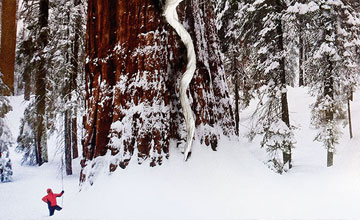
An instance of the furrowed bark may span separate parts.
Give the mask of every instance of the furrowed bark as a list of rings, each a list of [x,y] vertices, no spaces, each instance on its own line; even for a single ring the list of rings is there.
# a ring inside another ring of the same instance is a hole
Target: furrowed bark
[[[165,6],[164,12],[166,19],[171,26],[175,29],[187,49],[187,63],[186,70],[181,79],[180,84],[180,99],[184,116],[185,116],[186,127],[187,131],[187,139],[184,151],[184,160],[187,161],[188,157],[191,152],[192,143],[195,131],[195,123],[192,109],[191,108],[189,99],[186,92],[192,79],[196,69],[196,56],[192,39],[190,35],[178,20],[178,15],[176,9],[179,4],[183,0],[167,0]]]
[[[186,69],[186,50],[180,38],[167,23],[159,6],[152,0],[125,1],[115,0],[88,0],[88,17],[86,43],[87,56],[86,71],[86,104],[87,113],[84,120],[85,136],[83,140],[83,153],[81,181],[88,181],[93,184],[96,171],[101,164],[106,165],[109,172],[115,171],[119,167],[124,168],[133,160],[140,164],[147,160],[150,166],[162,165],[164,158],[169,158],[169,145],[172,138],[178,146],[183,146],[186,138],[186,130],[178,95],[181,75]],[[189,34],[200,43],[207,40],[205,56],[197,60],[199,68],[196,72],[196,79],[190,90],[194,112],[196,116],[197,134],[201,141],[215,150],[220,133],[230,136],[234,132],[233,115],[231,109],[220,56],[215,45],[217,42],[215,25],[209,26],[208,22],[214,22],[214,14],[207,11],[201,12],[208,15],[199,18],[204,28],[213,28],[204,32],[194,33],[194,15],[210,6],[206,3],[206,7],[197,9],[188,17],[183,16],[188,13],[188,7],[183,7],[181,21],[191,24]],[[204,48],[196,48],[197,54]],[[187,2],[192,5],[199,2]]]
[[[16,14],[17,8],[16,10],[17,5],[16,0],[3,0],[2,3],[1,22],[1,26],[2,30],[1,33],[1,41],[0,64],[0,70],[3,75],[2,79],[4,83],[8,86],[9,90],[5,91],[5,95],[11,95],[14,91],[14,82],[15,60],[16,34]]]

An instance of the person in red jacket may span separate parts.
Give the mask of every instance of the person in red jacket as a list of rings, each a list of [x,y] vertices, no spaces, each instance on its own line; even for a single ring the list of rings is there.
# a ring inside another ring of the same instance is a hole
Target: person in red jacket
[[[51,216],[53,215],[55,210],[60,211],[62,209],[61,207],[57,205],[56,197],[61,197],[64,193],[64,191],[63,191],[59,194],[54,194],[50,188],[47,190],[48,195],[44,196],[42,199],[44,202],[48,204],[48,208]]]

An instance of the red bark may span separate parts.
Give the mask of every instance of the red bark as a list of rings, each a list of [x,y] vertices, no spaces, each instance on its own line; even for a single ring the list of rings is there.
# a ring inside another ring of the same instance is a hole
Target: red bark
[[[185,144],[185,125],[178,97],[178,86],[180,78],[186,66],[186,50],[180,39],[167,23],[158,7],[153,0],[124,1],[119,0],[88,0],[87,44],[86,85],[86,100],[87,113],[84,123],[86,134],[83,143],[84,160],[82,161],[83,169],[81,177],[82,181],[91,176],[85,169],[91,169],[94,165],[88,167],[88,163],[96,157],[105,155],[109,150],[114,159],[109,164],[110,171],[114,171],[118,166],[125,168],[136,151],[139,164],[148,159],[151,166],[160,165],[164,158],[169,158],[169,150],[170,140],[174,139],[181,144]],[[192,11],[188,6],[184,17],[190,26],[198,55],[198,66],[195,78],[192,82],[190,93],[193,99],[193,109],[197,119],[198,135],[205,144],[216,148],[219,135],[219,131],[227,135],[232,134],[234,125],[231,119],[232,115],[227,95],[223,69],[217,45],[214,15],[210,4],[205,3],[203,7]],[[207,30],[201,35],[206,37],[200,38],[194,29],[198,18]],[[199,10],[203,10],[208,16],[194,17]],[[195,5],[200,3],[187,1],[187,4]],[[205,53],[201,50],[206,49]]]
[[[14,92],[14,81],[15,59],[16,35],[16,0],[3,0],[2,2],[1,23],[2,21],[1,28],[2,28],[1,35],[1,42],[0,65],[0,70],[3,75],[2,79],[5,84],[9,87],[9,92],[5,95],[9,95]]]

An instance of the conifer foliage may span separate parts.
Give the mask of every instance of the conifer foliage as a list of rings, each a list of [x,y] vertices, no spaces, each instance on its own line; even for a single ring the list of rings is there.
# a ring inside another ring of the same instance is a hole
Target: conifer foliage
[[[270,154],[270,161],[279,173],[287,169],[283,166],[288,162],[291,168],[291,150],[295,145],[293,128],[290,123],[291,116],[287,104],[287,86],[293,86],[297,78],[299,86],[308,86],[311,94],[316,97],[316,102],[312,105],[313,118],[312,123],[319,131],[315,139],[324,143],[328,153],[328,165],[331,166],[336,143],[340,136],[339,127],[345,120],[346,103],[348,107],[349,123],[351,123],[350,110],[350,101],[354,90],[358,84],[359,75],[358,73],[359,57],[356,52],[359,47],[359,3],[355,1],[329,0],[307,0],[295,1],[277,0],[273,1],[261,0],[220,0],[216,2],[218,27],[226,62],[227,73],[231,80],[230,85],[234,87],[235,108],[239,108],[238,99],[242,101],[241,107],[246,107],[252,97],[259,99],[258,107],[253,113],[254,126],[249,135],[252,139],[256,134],[264,134],[261,144]],[[283,159],[279,158],[282,151]]]
[[[6,96],[3,95],[10,89],[3,83],[2,78],[2,74],[0,71],[0,182],[7,182],[11,181],[11,177],[13,173],[12,171],[12,167],[11,162],[9,155],[9,149],[8,149],[11,145],[11,137],[12,139],[11,133],[5,121],[5,116],[8,112],[12,110],[12,108],[9,103],[9,101]]]
[[[333,155],[336,149],[336,145],[341,135],[340,130],[341,123],[346,119],[346,105],[350,94],[357,84],[359,76],[356,67],[356,47],[360,38],[355,31],[360,27],[359,19],[351,5],[344,1],[318,1],[319,7],[317,17],[318,23],[318,27],[321,31],[316,48],[314,48],[312,65],[314,65],[312,69],[317,70],[312,73],[312,78],[310,86],[312,94],[316,97],[316,101],[312,107],[313,117],[313,123],[319,130],[318,134],[315,139],[323,143],[328,152],[327,161],[328,166],[333,166]]]
[[[60,146],[62,152],[66,151],[66,158],[67,174],[71,175],[71,159],[78,157],[78,121],[77,114],[81,112],[83,83],[83,76],[79,73],[83,72],[84,52],[84,25],[86,4],[78,0],[70,0],[32,1],[24,0],[20,14],[25,26],[21,31],[17,54],[17,67],[22,77],[22,82],[19,88],[23,90],[25,100],[31,100],[25,112],[20,131],[17,150],[24,152],[23,162],[34,165],[39,164],[46,161],[47,137],[55,132],[61,135],[60,139],[64,140]],[[38,144],[40,123],[39,117],[43,118],[42,125],[42,144]],[[63,126],[59,126],[59,118],[63,118]],[[46,159],[41,160],[42,156]],[[43,73],[40,77],[39,73]]]

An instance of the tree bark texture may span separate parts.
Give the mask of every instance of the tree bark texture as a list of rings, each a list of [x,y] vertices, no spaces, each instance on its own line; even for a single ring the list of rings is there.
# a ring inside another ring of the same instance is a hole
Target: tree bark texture
[[[38,157],[38,164],[42,165],[43,163],[48,161],[47,151],[46,128],[45,124],[46,122],[45,118],[46,92],[46,73],[47,71],[45,66],[46,64],[46,59],[44,55],[40,54],[40,59],[39,68],[36,74],[35,78],[36,78],[35,82],[36,108],[37,117],[36,132],[36,142]],[[49,0],[40,0],[40,6],[39,23],[41,28],[40,39],[40,46],[43,51],[48,43],[48,26],[49,4]]]
[[[71,137],[72,137],[71,133],[71,110],[66,110],[65,113],[64,120],[64,124],[65,144],[65,160],[66,174],[68,175],[72,175],[72,155],[71,150],[72,152]]]
[[[78,151],[77,128],[77,117],[76,108],[75,111],[71,120],[71,133],[72,151],[72,158],[74,159],[78,158],[79,154]]]
[[[14,82],[15,60],[16,34],[16,17],[17,5],[16,0],[3,0],[2,2],[1,23],[2,21],[1,28],[1,41],[0,64],[0,70],[3,74],[2,79],[4,83],[8,86],[9,90],[6,95],[11,95],[14,91]]]
[[[123,1],[119,0],[88,0],[88,17],[86,43],[87,58],[86,67],[86,105],[87,113],[84,120],[85,135],[83,142],[82,181],[89,180],[95,175],[96,164],[94,159],[108,153],[113,159],[108,161],[109,171],[114,171],[118,167],[125,168],[134,155],[140,165],[145,159],[153,166],[162,164],[164,158],[169,158],[169,150],[170,140],[174,139],[180,146],[184,145],[186,136],[185,125],[178,96],[178,87],[180,78],[186,66],[186,50],[180,39],[167,23],[157,2],[152,0]],[[220,133],[230,135],[234,133],[233,115],[228,97],[223,68],[218,51],[214,15],[209,3],[205,2],[200,5],[198,0],[186,1],[188,7],[183,7],[182,20],[187,23],[194,41],[198,58],[198,67],[188,95],[192,97],[192,107],[196,117],[197,135],[203,143],[216,149]]]

